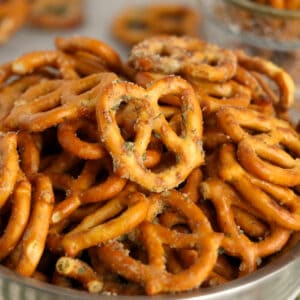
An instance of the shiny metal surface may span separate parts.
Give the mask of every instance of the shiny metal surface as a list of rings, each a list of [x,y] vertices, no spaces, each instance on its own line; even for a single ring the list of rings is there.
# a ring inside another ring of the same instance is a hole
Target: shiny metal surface
[[[294,300],[297,295],[300,294],[300,244],[297,247],[256,272],[250,275],[219,287],[203,289],[196,291],[171,295],[154,296],[156,300],[176,299],[205,300],[275,300]],[[58,287],[44,283],[28,278],[24,278],[17,275],[4,267],[0,267],[0,299],[7,300],[97,300],[110,300],[115,298],[110,295],[90,295],[85,292],[77,291]],[[118,299],[128,300],[133,298],[137,300],[150,300],[149,296],[118,296]]]
[[[142,296],[131,297],[119,296],[117,298],[123,300],[135,299],[138,300],[148,300],[153,298],[158,300],[175,299],[208,300],[294,300],[296,295],[300,294],[300,245],[290,252],[279,258],[265,267],[250,275],[219,287],[204,289],[197,291],[172,295],[165,295],[152,297]],[[115,0],[111,1],[97,0],[86,0],[88,5],[88,11],[89,19],[85,26],[76,31],[60,32],[51,32],[46,34],[42,31],[26,28],[17,34],[10,43],[1,48],[0,55],[0,62],[8,61],[27,51],[53,48],[53,38],[58,35],[68,35],[77,33],[103,39],[115,48],[119,50],[125,57],[126,51],[116,41],[112,39],[109,32],[110,22],[114,15],[123,7],[132,4],[152,3],[152,0]],[[107,300],[116,299],[116,297],[105,295],[90,295],[84,292],[62,288],[41,282],[28,278],[24,278],[5,268],[0,265],[0,300],[7,300]],[[193,5],[198,9],[198,0],[178,0],[177,2]],[[172,0],[168,2],[176,2]],[[205,0],[209,2],[213,0]]]

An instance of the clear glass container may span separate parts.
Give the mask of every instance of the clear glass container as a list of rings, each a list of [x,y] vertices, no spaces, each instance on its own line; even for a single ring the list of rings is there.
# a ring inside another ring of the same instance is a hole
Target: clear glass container
[[[270,6],[258,4],[249,0],[200,0],[201,8],[205,17],[206,21],[204,25],[205,36],[207,40],[214,42],[226,47],[245,49],[248,53],[264,57],[274,62],[282,67],[291,74],[296,84],[298,97],[300,92],[300,10],[282,10],[276,9]]]

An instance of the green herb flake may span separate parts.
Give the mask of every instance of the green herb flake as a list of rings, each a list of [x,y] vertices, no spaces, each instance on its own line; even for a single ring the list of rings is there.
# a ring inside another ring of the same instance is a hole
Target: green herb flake
[[[82,274],[86,271],[85,267],[80,267],[78,270],[79,275],[80,274]]]
[[[223,247],[219,247],[218,250],[218,255],[220,255],[224,254],[225,251]]]
[[[134,149],[134,143],[132,142],[125,142],[124,146],[127,151],[133,151]]]

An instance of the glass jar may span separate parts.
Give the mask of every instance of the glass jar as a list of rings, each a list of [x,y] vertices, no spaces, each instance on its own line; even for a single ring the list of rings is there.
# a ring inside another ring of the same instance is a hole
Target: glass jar
[[[282,67],[291,74],[296,84],[297,96],[300,100],[300,10],[286,10],[276,9],[270,6],[260,4],[247,0],[200,0],[202,10],[205,16],[205,21],[204,28],[206,39],[212,42],[231,48],[241,48],[253,55],[258,55],[274,62]]]

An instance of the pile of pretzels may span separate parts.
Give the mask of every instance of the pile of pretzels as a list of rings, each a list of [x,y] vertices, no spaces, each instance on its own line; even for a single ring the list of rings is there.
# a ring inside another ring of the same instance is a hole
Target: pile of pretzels
[[[0,212],[1,216],[0,257],[2,264],[22,275],[64,287],[84,289],[91,293],[125,294],[130,295],[172,293],[220,285],[253,272],[282,251],[287,251],[298,241],[300,228],[300,137],[288,115],[294,100],[294,83],[286,72],[271,62],[257,57],[251,57],[243,52],[224,49],[193,37],[158,36],[152,37],[134,46],[127,62],[122,62],[118,54],[104,42],[81,36],[55,39],[56,49],[28,53],[0,67]]]

